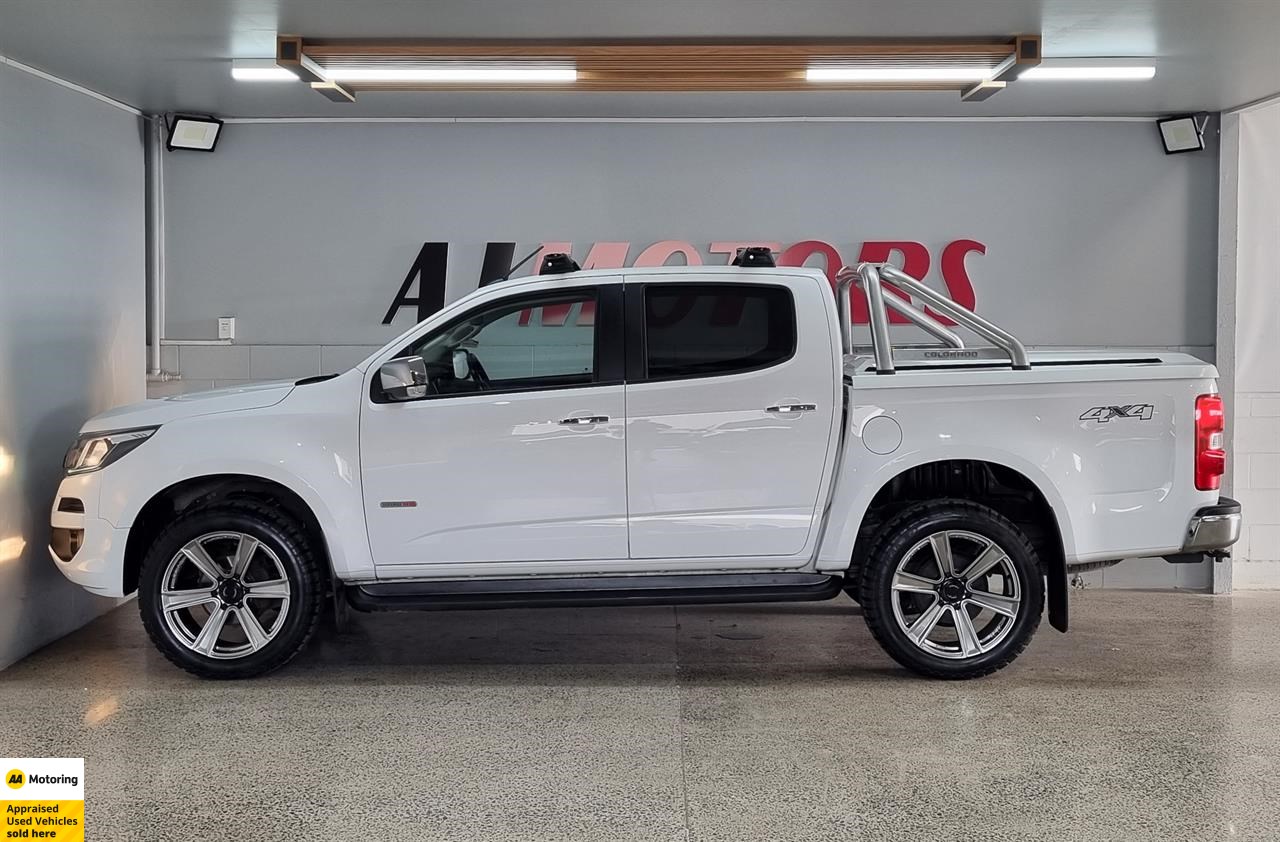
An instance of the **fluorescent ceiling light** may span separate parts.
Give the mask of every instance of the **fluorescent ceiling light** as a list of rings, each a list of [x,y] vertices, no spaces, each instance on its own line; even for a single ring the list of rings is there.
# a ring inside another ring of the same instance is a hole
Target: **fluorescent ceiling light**
[[[577,81],[577,66],[570,64],[464,63],[449,63],[382,64],[376,65],[334,65],[323,68],[326,77],[336,82],[380,82],[471,83],[563,83]]]
[[[233,78],[239,81],[298,81],[298,76],[288,69],[280,66],[272,59],[238,59],[232,61],[231,74]]]
[[[1141,59],[1118,60],[1094,59],[1063,59],[1053,60],[1047,59],[1039,65],[1026,69],[1019,75],[1018,79],[1035,80],[1053,80],[1076,81],[1103,80],[1149,80],[1155,76],[1155,67],[1150,64],[1144,64]]]
[[[813,65],[806,70],[806,81],[813,82],[954,82],[980,81],[989,77],[992,72],[990,67],[936,66],[901,66]]]

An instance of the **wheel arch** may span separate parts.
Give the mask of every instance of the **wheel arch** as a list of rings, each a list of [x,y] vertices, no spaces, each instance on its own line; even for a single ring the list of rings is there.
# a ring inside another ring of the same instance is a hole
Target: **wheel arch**
[[[1009,464],[1008,459],[995,459],[985,455],[947,456],[917,460],[909,465],[886,465],[894,470],[880,472],[880,477],[862,497],[856,517],[850,519],[847,533],[852,531],[845,555],[851,575],[856,575],[880,527],[895,511],[912,502],[940,497],[967,499],[990,507],[1010,519],[1027,533],[1037,551],[1046,575],[1048,615],[1050,625],[1062,632],[1068,628],[1066,559],[1072,551],[1070,523],[1066,522],[1066,508],[1051,483],[1032,466]]]
[[[321,522],[311,504],[295,490],[277,480],[251,474],[235,473],[221,473],[191,477],[175,482],[151,496],[134,517],[125,546],[122,579],[123,593],[128,594],[137,590],[142,561],[157,536],[173,519],[194,506],[226,500],[251,499],[273,503],[282,509],[300,524],[313,547],[321,553],[331,578],[334,568],[331,547]]]

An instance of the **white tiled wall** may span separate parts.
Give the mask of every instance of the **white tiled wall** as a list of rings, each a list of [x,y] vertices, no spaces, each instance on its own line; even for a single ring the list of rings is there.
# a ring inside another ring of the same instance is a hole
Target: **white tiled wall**
[[[327,373],[339,373],[350,368],[376,350],[378,346],[351,345],[167,345],[163,347],[162,360],[164,372],[178,377],[170,380],[154,380],[148,383],[148,398],[157,398],[259,382],[290,380]]]
[[[1234,554],[1233,583],[1234,588],[1275,587],[1280,584],[1280,393],[1237,393],[1236,398],[1234,428],[1234,481],[1232,494],[1240,501],[1245,514],[1242,536]]]
[[[1243,504],[1242,538],[1234,550],[1230,586],[1235,589],[1280,588],[1280,358],[1275,339],[1280,326],[1280,169],[1276,166],[1280,137],[1280,102],[1225,115],[1222,122],[1223,151],[1220,160],[1220,246],[1217,341],[1233,375],[1222,387],[1228,398],[1228,437],[1234,440],[1228,463],[1229,492]]]

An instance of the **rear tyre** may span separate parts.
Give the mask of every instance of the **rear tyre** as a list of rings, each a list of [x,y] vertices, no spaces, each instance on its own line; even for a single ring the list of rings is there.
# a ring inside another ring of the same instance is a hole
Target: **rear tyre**
[[[871,633],[891,657],[910,670],[933,678],[966,679],[990,674],[1009,664],[1025,649],[1039,625],[1045,594],[1044,578],[1034,549],[1024,532],[995,510],[969,500],[948,499],[911,504],[885,523],[864,564],[859,585],[859,602]]]
[[[183,515],[157,537],[140,566],[139,606],[144,626],[156,647],[174,664],[204,679],[239,679],[259,675],[283,666],[301,650],[315,629],[324,599],[320,562],[298,524],[271,505],[252,501],[239,501],[198,508]]]

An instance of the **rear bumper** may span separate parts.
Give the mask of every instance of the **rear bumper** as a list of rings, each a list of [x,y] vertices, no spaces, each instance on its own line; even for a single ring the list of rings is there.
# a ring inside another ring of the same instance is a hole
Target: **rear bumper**
[[[1241,506],[1236,500],[1221,496],[1217,504],[1199,509],[1190,520],[1182,551],[1184,553],[1211,553],[1224,550],[1234,544],[1239,538],[1241,530]]]

